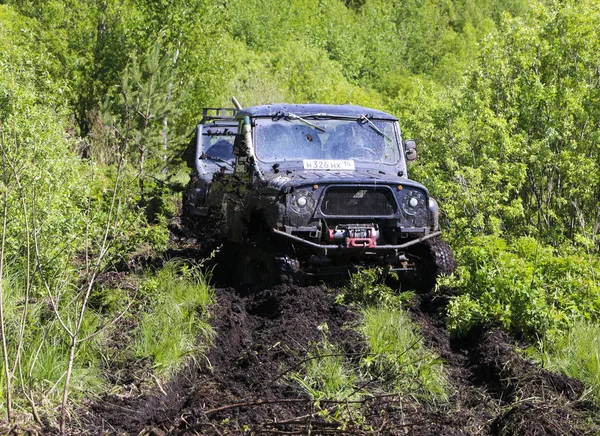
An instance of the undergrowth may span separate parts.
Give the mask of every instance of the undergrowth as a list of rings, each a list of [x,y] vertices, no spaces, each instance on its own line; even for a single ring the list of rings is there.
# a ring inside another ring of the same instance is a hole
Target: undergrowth
[[[22,274],[5,270],[1,282],[4,313],[4,326],[7,339],[7,358],[11,372],[15,375],[12,382],[14,406],[20,409],[34,402],[39,412],[50,411],[62,398],[64,387],[65,374],[69,359],[70,338],[59,322],[56,314],[44,296],[29,297],[26,305],[23,295],[27,295],[27,283]],[[100,392],[107,386],[101,370],[101,356],[100,351],[106,342],[107,330],[101,329],[102,321],[100,314],[90,309],[84,318],[81,328],[81,338],[90,338],[81,342],[74,362],[70,384],[72,398],[77,399],[92,392]],[[76,291],[66,284],[61,285],[57,283],[55,290],[65,301],[58,309],[58,314],[64,324],[70,328],[74,325],[73,313],[76,308],[72,302]],[[0,409],[6,409],[6,376],[3,364],[0,373]]]
[[[460,294],[450,302],[448,312],[448,329],[457,336],[465,335],[475,326],[485,323],[499,324],[517,337],[537,343],[554,341],[575,322],[581,320],[598,320],[600,312],[600,287],[597,280],[600,276],[600,266],[597,260],[574,252],[565,246],[560,252],[531,238],[518,238],[510,242],[495,236],[483,236],[472,239],[470,245],[461,247],[456,254],[460,265],[456,276],[443,279],[445,284],[456,289]]]
[[[168,377],[188,359],[196,357],[211,343],[214,333],[208,322],[208,307],[214,299],[209,284],[210,274],[203,273],[201,265],[191,265],[178,261],[169,261],[157,271],[147,272],[145,276],[121,278],[120,284],[130,289],[99,286],[91,295],[88,309],[84,317],[70,384],[71,398],[76,400],[105,392],[122,368],[143,360],[151,362],[153,372],[162,377]],[[12,385],[15,396],[13,400],[18,409],[26,409],[33,400],[40,415],[50,414],[62,398],[66,369],[68,364],[70,339],[46,298],[31,298],[27,308],[27,323],[36,327],[23,330],[23,299],[26,283],[21,276],[5,270],[2,282],[6,336],[12,338],[7,342],[12,372],[17,375]],[[59,309],[60,318],[70,328],[73,324],[73,296],[76,291],[65,284],[64,289],[54,289],[64,302]],[[5,372],[0,370],[0,408],[5,408],[6,384]]]
[[[569,376],[583,381],[589,388],[590,392],[596,403],[600,406],[600,324],[583,321],[579,321],[574,323],[571,329],[562,335],[554,343],[545,343],[541,352],[537,352],[536,355],[547,369],[561,372]]]
[[[383,394],[392,394],[417,401],[432,402],[446,401],[448,384],[443,362],[425,346],[417,327],[411,322],[401,305],[415,297],[413,293],[397,293],[386,284],[388,274],[383,268],[361,269],[351,276],[349,284],[337,298],[338,302],[353,305],[361,312],[359,324],[353,327],[364,336],[367,346],[366,350],[358,356],[349,356],[327,339],[327,325],[318,326],[323,334],[322,340],[314,345],[301,371],[294,374],[290,377],[300,384],[315,402],[316,406],[327,416],[343,423],[351,419],[353,423],[360,422],[357,404],[366,398]]]
[[[534,353],[549,369],[556,370],[583,381],[600,404],[600,313],[600,264],[596,258],[577,251],[571,247],[553,248],[528,237],[521,237],[509,242],[497,236],[481,236],[472,239],[469,245],[461,247],[456,254],[460,266],[456,275],[443,279],[443,283],[457,290],[459,295],[450,301],[448,308],[447,327],[452,334],[459,337],[468,334],[473,328],[486,324],[499,325],[517,337],[533,344]]]
[[[213,294],[209,286],[210,275],[203,274],[199,266],[190,266],[182,262],[169,261],[160,270],[146,278],[142,286],[142,292],[148,296],[148,306],[145,310],[136,333],[133,348],[137,358],[151,357],[153,369],[161,375],[169,375],[179,368],[186,358],[194,356],[196,351],[201,351],[204,346],[198,344],[198,337],[202,338],[200,344],[206,345],[211,343],[214,333],[208,321],[207,307],[213,302]]]

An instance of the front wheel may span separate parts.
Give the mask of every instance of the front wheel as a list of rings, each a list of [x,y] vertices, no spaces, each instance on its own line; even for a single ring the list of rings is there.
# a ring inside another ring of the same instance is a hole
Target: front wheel
[[[456,263],[451,249],[447,243],[438,237],[434,237],[427,240],[411,249],[412,250],[408,253],[414,262],[414,269],[409,278],[409,285],[416,290],[420,292],[427,292],[434,288],[439,277],[452,274],[456,268]]]
[[[280,284],[297,285],[301,284],[301,277],[299,265],[299,261],[295,258],[283,252],[275,252],[268,247],[258,245],[258,243],[252,243],[243,248],[238,258],[238,276],[240,284],[252,287],[272,287]]]

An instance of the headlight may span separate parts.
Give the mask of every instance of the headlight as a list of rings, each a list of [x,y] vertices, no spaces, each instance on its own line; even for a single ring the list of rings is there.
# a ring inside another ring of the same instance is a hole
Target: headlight
[[[427,227],[428,225],[429,205],[427,196],[423,190],[406,188],[401,191],[401,207],[404,214],[404,223],[409,227]]]
[[[316,202],[311,191],[297,190],[290,194],[290,206],[293,211],[298,214],[302,215],[314,212]]]
[[[432,197],[429,197],[429,211],[430,219],[432,230],[436,231],[439,230],[439,210],[437,201]]]
[[[409,215],[419,215],[427,211],[427,201],[425,193],[421,191],[417,190],[404,190],[403,193],[402,203],[402,207],[403,211]]]
[[[306,205],[308,201],[306,197],[305,196],[301,196],[296,199],[296,201],[297,205],[301,208],[304,208]]]

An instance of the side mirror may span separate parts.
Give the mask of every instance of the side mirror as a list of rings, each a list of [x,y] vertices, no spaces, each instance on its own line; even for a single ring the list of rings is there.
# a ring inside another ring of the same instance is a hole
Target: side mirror
[[[408,140],[404,142],[405,152],[406,159],[409,161],[413,161],[417,159],[418,156],[416,147],[417,149],[416,141],[414,140]]]

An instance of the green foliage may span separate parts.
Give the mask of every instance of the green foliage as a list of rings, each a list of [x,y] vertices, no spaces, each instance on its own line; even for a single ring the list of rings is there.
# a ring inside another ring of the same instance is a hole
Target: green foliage
[[[3,164],[1,178],[2,188],[0,194],[7,207],[7,237],[4,258],[24,269],[25,242],[32,244],[32,235],[27,231],[35,225],[39,228],[38,249],[41,265],[53,269],[53,265],[65,262],[69,252],[76,248],[74,238],[65,238],[65,235],[73,235],[82,222],[81,206],[84,202],[86,190],[80,186],[79,179],[85,166],[76,158],[64,133],[66,124],[61,117],[64,113],[55,93],[62,88],[63,80],[54,76],[55,61],[35,40],[34,25],[4,6],[0,6],[0,151]]]
[[[475,325],[485,322],[498,323],[518,336],[532,341],[551,340],[575,321],[582,319],[597,320],[600,307],[600,288],[596,279],[600,271],[597,260],[586,256],[568,253],[568,247],[558,251],[541,244],[532,238],[518,238],[510,244],[498,237],[489,236],[473,238],[471,245],[463,247],[456,253],[460,267],[456,276],[448,280],[461,294],[450,303],[448,313],[448,328],[456,334],[464,334]]]
[[[398,304],[411,298],[414,294],[408,293],[399,294],[388,285],[386,281],[397,280],[397,275],[379,267],[374,268],[360,268],[356,272],[351,274],[348,285],[344,288],[344,292],[340,294],[336,297],[339,303],[352,304],[360,307],[382,305],[393,305]]]
[[[326,323],[317,327],[323,334],[322,341],[313,346],[303,364],[303,370],[290,374],[289,378],[297,383],[304,389],[314,402],[314,406],[318,410],[320,415],[330,422],[335,422],[342,430],[350,422],[356,427],[363,419],[358,405],[366,392],[362,389],[361,382],[357,372],[358,369],[339,347],[329,342],[327,338],[328,327]]]
[[[323,340],[309,355],[302,374],[299,373],[293,374],[292,379],[296,381],[303,387],[313,400],[318,403],[320,400],[349,401],[357,400],[361,398],[361,394],[357,377],[350,365],[345,362],[345,358],[339,347],[328,342],[325,336]]]
[[[137,358],[151,357],[153,369],[162,375],[170,375],[195,352],[209,345],[214,333],[207,321],[209,304],[213,302],[213,296],[208,284],[209,276],[203,274],[198,266],[191,267],[180,262],[170,261],[157,272],[146,279],[142,285],[142,292],[148,296],[149,305],[142,316],[133,347]],[[197,337],[203,338],[202,342],[198,344]]]
[[[542,361],[545,367],[553,371],[560,371],[571,377],[581,380],[588,386],[595,401],[600,405],[600,324],[587,321],[579,320],[567,331],[559,337],[557,341],[547,343],[537,355]]]
[[[600,78],[598,72],[600,10],[593,0],[576,1],[478,0],[412,0],[406,1],[320,0],[277,2],[270,0],[204,0],[147,2],[139,0],[6,0],[0,6],[0,134],[2,161],[0,172],[0,210],[7,218],[3,281],[6,321],[11,334],[27,331],[22,360],[32,366],[32,386],[55,400],[64,370],[67,337],[49,303],[49,294],[62,302],[57,313],[72,327],[80,293],[106,240],[109,248],[98,270],[167,248],[167,220],[175,214],[183,136],[195,127],[203,106],[227,105],[233,93],[245,105],[282,101],[297,102],[352,103],[389,110],[400,118],[405,138],[419,138],[421,160],[411,166],[411,176],[423,182],[440,202],[444,229],[458,251],[461,274],[447,280],[462,293],[450,303],[448,322],[454,334],[464,334],[479,323],[497,322],[521,337],[548,342],[584,319],[596,322],[600,301],[597,284],[599,161]],[[192,348],[190,319],[202,318],[180,294],[197,281],[169,266],[145,284],[141,307],[148,309],[138,339],[161,371],[169,372],[170,365]],[[392,324],[400,321],[385,312],[396,308],[408,294],[394,295],[381,270],[363,270],[353,277],[341,300],[359,306],[387,306],[379,317]],[[98,290],[83,326],[86,335],[129,300],[114,290]],[[104,332],[78,349],[74,384],[101,387],[94,369]],[[172,344],[164,346],[151,335],[173,317],[182,320],[178,332],[171,331]],[[383,374],[397,369],[383,357],[369,364]],[[173,313],[142,302],[156,298]],[[348,362],[328,358],[331,369]]]
[[[17,395],[16,402],[21,407],[25,406],[24,394],[47,400],[39,406],[44,408],[60,400],[64,386],[64,378],[68,362],[70,339],[49,306],[47,299],[31,299],[25,313],[23,297],[26,293],[27,282],[22,272],[16,272],[5,269],[2,282],[5,328],[10,341],[8,341],[8,352],[11,369],[17,369],[19,375],[13,383]],[[74,398],[81,398],[91,392],[101,393],[106,387],[106,382],[103,378],[101,368],[101,350],[106,344],[106,332],[100,331],[79,347],[71,381],[72,394]],[[82,338],[96,333],[101,321],[96,313],[90,311],[84,320],[82,327]],[[61,307],[60,314],[66,323],[73,325],[73,307],[67,304]],[[62,289],[57,290],[65,300],[73,301],[76,291],[66,286]],[[4,402],[1,407],[6,408]]]
[[[596,25],[600,12],[588,2],[535,3],[525,16],[501,15],[498,28],[491,31],[483,41],[477,62],[472,65],[459,89],[417,89],[422,100],[405,101],[401,95],[392,104],[408,115],[407,130],[422,141],[422,162],[412,172],[428,185],[440,201],[457,237],[462,243],[477,234],[532,235],[556,246],[565,241],[596,240],[597,202],[597,126],[590,122],[598,111],[598,77],[592,72],[597,69],[598,31]]]
[[[358,401],[373,391],[368,387],[375,381],[378,389],[431,402],[448,400],[448,382],[442,361],[424,345],[419,331],[400,307],[401,303],[415,296],[409,293],[398,295],[383,282],[391,275],[380,268],[368,269],[364,268],[351,275],[349,286],[338,297],[338,303],[352,304],[361,308],[362,317],[356,328],[365,338],[368,348],[359,356],[348,356],[327,340],[327,325],[322,325],[318,327],[323,333],[323,339],[308,355],[302,372],[294,373],[291,378],[300,384],[316,402],[317,406],[322,407],[318,400],[334,400],[341,403],[321,409],[324,414],[343,422],[359,419],[349,403],[344,405],[344,401]]]
[[[402,303],[414,298],[414,293],[398,294],[385,283],[386,279],[397,280],[397,277],[381,268],[364,268],[351,275],[349,284],[337,298],[340,303],[352,304],[361,308],[363,317],[357,329],[364,335],[368,345],[367,354],[359,360],[364,376],[380,380],[386,388],[404,395],[419,397],[428,401],[445,401],[447,397],[447,380],[442,362],[430,351],[425,346],[418,330],[401,308]]]
[[[364,320],[359,328],[367,340],[369,348],[369,355],[362,359],[362,365],[372,374],[393,386],[394,390],[405,395],[410,395],[429,401],[446,401],[448,397],[448,383],[443,364],[440,359],[425,347],[421,336],[417,329],[402,310],[396,308],[370,307],[363,311]]]

